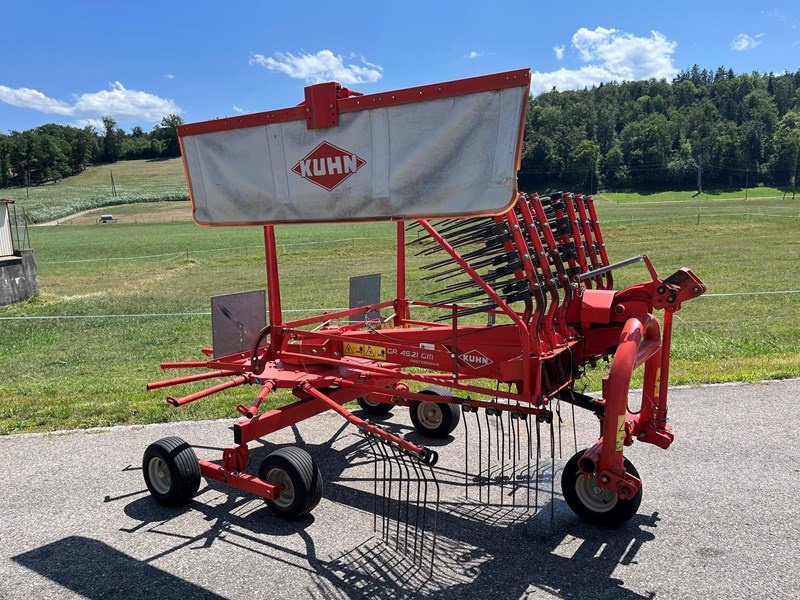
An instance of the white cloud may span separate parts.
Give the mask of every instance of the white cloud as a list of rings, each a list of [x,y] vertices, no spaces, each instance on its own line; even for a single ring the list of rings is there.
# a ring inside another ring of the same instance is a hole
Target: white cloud
[[[469,52],[469,54],[465,55],[465,58],[472,59],[474,59],[483,56],[483,53],[474,50]]]
[[[108,115],[116,118],[154,122],[169,114],[179,114],[183,111],[170,99],[166,99],[150,93],[125,88],[121,82],[110,83],[110,89],[78,95],[74,95],[72,103],[49,97],[35,89],[27,88],[11,88],[0,84],[0,101],[18,107],[31,109],[46,113],[90,119]]]
[[[244,109],[236,105],[233,105],[232,107],[234,111],[241,114],[245,112]]]
[[[742,32],[732,40],[730,46],[733,51],[743,51],[755,48],[762,43],[761,38],[765,35],[762,33],[758,34],[754,37]]]
[[[99,132],[105,131],[105,127],[101,119],[87,118],[89,119],[80,119],[69,124],[75,127],[82,128],[89,126],[93,127]]]
[[[556,45],[552,48],[554,52],[556,57],[559,61],[563,59],[565,50],[565,46],[563,45]]]
[[[334,80],[347,85],[352,84],[365,83],[378,81],[382,76],[383,67],[369,62],[364,57],[360,57],[361,64],[345,64],[341,55],[335,55],[331,50],[321,50],[314,54],[297,54],[277,52],[270,58],[260,54],[254,54],[248,62],[252,65],[259,65],[271,71],[285,74],[292,78],[303,79],[309,83],[318,83]]]
[[[53,114],[70,115],[74,114],[73,107],[67,103],[56,99],[50,98],[37,90],[25,87],[17,88],[10,88],[0,84],[0,101],[1,101],[16,107],[27,108]]]
[[[168,74],[164,74],[164,77],[169,80],[171,80],[175,79],[175,76],[176,75],[167,73]]]
[[[603,82],[614,81],[670,78],[677,74],[678,70],[674,65],[673,56],[678,44],[657,31],[651,31],[650,37],[642,37],[612,29],[598,27],[593,30],[582,28],[577,30],[571,40],[571,44],[578,52],[581,59],[587,64],[577,69],[562,68],[556,71],[543,73],[537,71],[532,74],[532,88],[535,93],[548,91],[554,87],[561,90],[586,88]],[[554,50],[558,57],[557,46]]]

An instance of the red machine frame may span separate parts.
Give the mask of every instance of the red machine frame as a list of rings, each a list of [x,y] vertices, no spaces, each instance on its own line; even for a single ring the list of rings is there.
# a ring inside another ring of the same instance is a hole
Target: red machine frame
[[[506,317],[510,323],[493,325],[462,325],[458,316],[470,306],[412,301],[406,293],[406,223],[397,221],[397,287],[393,301],[284,322],[274,225],[263,226],[270,323],[257,338],[252,351],[200,361],[162,363],[162,369],[206,368],[212,371],[148,384],[148,390],[206,379],[232,377],[229,381],[183,397],[167,397],[177,407],[244,383],[262,386],[252,406],[237,406],[243,417],[234,424],[234,445],[224,451],[221,465],[200,459],[201,475],[272,500],[280,495],[281,487],[242,472],[248,463],[247,443],[328,410],[334,410],[367,435],[375,437],[432,465],[437,453],[413,443],[351,413],[342,405],[357,398],[403,406],[418,401],[459,404],[466,410],[494,408],[548,418],[554,398],[567,399],[581,366],[614,355],[610,372],[603,382],[601,399],[573,403],[593,411],[600,421],[600,439],[582,455],[579,465],[585,476],[596,475],[599,485],[629,499],[639,491],[642,482],[623,467],[623,449],[635,439],[667,449],[674,437],[666,418],[672,317],[684,301],[699,296],[707,289],[692,272],[684,268],[665,280],[659,278],[646,255],[609,265],[591,197],[579,197],[555,213],[572,227],[589,226],[563,239],[592,240],[577,250],[559,275],[566,301],[552,303],[546,312],[527,305],[524,312],[515,311],[428,219],[416,223],[497,306],[487,311]],[[559,247],[538,197],[521,194],[512,208],[495,220],[506,218],[521,266],[515,275],[538,289],[534,261],[550,274],[545,246]],[[644,259],[652,280],[620,290],[611,290],[613,269]],[[633,370],[644,364],[644,382],[640,412],[628,410],[628,394]],[[290,389],[298,401],[260,414],[260,403],[275,389]],[[438,308],[450,315],[450,323],[413,319],[412,307]],[[450,388],[450,396],[433,396],[412,391],[406,381]],[[391,317],[332,325],[336,320],[392,309]],[[512,384],[506,392],[480,383],[481,378]],[[665,309],[662,327],[653,314],[656,308]],[[425,368],[428,372],[409,372],[407,368]]]

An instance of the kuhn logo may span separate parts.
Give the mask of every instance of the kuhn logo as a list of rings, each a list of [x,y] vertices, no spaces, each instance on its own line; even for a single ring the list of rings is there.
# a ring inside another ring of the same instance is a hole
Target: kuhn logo
[[[490,365],[493,361],[477,350],[473,350],[463,353],[458,357],[463,361],[474,368],[482,367]]]
[[[291,170],[301,177],[327,190],[331,191],[345,180],[358,171],[367,162],[355,154],[324,141],[296,164]]]

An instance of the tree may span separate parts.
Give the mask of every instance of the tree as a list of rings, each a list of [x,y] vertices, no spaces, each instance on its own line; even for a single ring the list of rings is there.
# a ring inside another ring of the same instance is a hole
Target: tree
[[[116,121],[112,118],[106,115],[102,120],[105,130],[105,134],[103,140],[103,153],[102,158],[104,162],[109,163],[116,162],[120,157],[122,149],[122,140],[125,134],[116,128]]]
[[[580,186],[591,194],[593,193],[598,180],[597,168],[598,158],[600,151],[599,143],[589,140],[582,140],[574,150],[572,157],[572,163],[577,170],[576,177],[580,178]]]
[[[793,187],[797,184],[798,164],[800,157],[800,113],[792,110],[786,113],[777,126],[772,143],[775,152],[769,166],[772,175],[779,184]]]
[[[183,124],[183,119],[177,115],[171,114],[162,118],[161,123],[154,129],[154,138],[163,143],[163,156],[170,157],[180,156],[180,149],[178,140],[177,129],[179,125]]]

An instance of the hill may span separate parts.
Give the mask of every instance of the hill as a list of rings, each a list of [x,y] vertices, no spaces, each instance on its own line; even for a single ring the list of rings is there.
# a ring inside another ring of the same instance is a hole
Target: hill
[[[0,189],[0,196],[17,200],[20,207],[24,209],[29,222],[34,223],[52,220],[86,210],[111,205],[189,199],[180,158],[159,160],[135,160],[121,161],[108,165],[88,167],[85,171],[57,182],[27,188],[17,187]],[[116,196],[112,191],[112,172]]]

